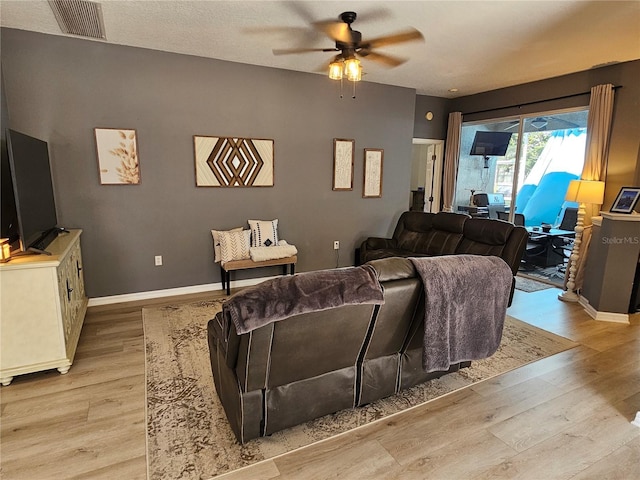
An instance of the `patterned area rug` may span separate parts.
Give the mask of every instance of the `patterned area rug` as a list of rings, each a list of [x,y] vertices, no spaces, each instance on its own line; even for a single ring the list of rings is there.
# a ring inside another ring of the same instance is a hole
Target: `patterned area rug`
[[[208,354],[206,324],[220,308],[221,301],[214,301],[143,309],[143,318],[146,355],[147,410],[147,450],[148,476],[149,480],[170,479],[209,479],[226,472],[270,458],[371,422],[537,360],[574,347],[575,343],[507,316],[501,347],[491,358],[473,363],[471,367],[422,384],[364,407],[342,411],[275,434],[269,437],[253,440],[243,446],[236,443],[214,388]]]
[[[558,286],[552,284],[537,280],[533,277],[529,277],[523,274],[519,274],[515,277],[516,281],[515,288],[522,291],[530,293],[551,288],[558,288]]]

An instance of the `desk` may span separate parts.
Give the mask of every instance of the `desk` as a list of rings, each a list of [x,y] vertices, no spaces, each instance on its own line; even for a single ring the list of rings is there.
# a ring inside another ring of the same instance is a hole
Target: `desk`
[[[552,238],[557,237],[569,237],[573,238],[575,235],[575,231],[571,230],[563,230],[559,229],[551,228],[549,232],[544,232],[541,227],[536,227],[529,226],[525,227],[529,234],[530,238],[537,237],[537,236],[544,237]]]
[[[573,238],[576,232],[572,231],[551,228],[549,232],[544,232],[541,227],[530,227],[525,227],[529,234],[530,243],[528,244],[523,259],[528,263],[539,266],[544,268],[561,264],[565,262],[565,257],[560,251],[562,246],[559,241],[565,238]],[[536,244],[539,248],[529,248]]]
[[[497,218],[497,212],[502,212],[509,213],[509,207],[504,205],[476,206],[460,205],[456,208],[459,212],[463,212],[473,217],[488,218]]]
[[[459,212],[463,212],[473,217],[489,218],[489,212],[487,207],[479,207],[475,206],[459,205],[457,208]]]

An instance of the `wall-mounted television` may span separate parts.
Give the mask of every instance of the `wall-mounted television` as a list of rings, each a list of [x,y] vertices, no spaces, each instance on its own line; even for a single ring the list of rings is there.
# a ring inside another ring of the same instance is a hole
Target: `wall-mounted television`
[[[476,131],[473,143],[471,148],[470,155],[481,155],[485,157],[498,156],[505,156],[507,149],[513,132]]]
[[[48,146],[46,142],[8,128],[6,135],[8,156],[20,239],[20,250],[25,251],[29,250],[44,252],[49,243],[55,238],[58,232],[56,209],[49,158]]]

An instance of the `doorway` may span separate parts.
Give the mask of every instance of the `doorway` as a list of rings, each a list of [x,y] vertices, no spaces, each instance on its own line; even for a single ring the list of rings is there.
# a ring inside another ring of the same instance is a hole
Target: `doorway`
[[[440,211],[443,161],[444,140],[438,140],[414,138],[412,150],[412,162],[409,206],[411,210],[421,211],[435,213]]]

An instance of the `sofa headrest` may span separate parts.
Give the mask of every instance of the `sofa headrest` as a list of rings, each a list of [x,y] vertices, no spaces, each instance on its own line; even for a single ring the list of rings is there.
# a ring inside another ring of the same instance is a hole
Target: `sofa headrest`
[[[437,212],[433,219],[433,228],[439,230],[455,233],[463,233],[463,229],[465,222],[469,219],[468,215],[452,213],[450,212]]]
[[[406,258],[396,257],[390,257],[388,258],[368,261],[367,264],[372,266],[378,274],[379,281],[382,282],[397,280],[416,277],[416,272],[412,262]]]
[[[405,230],[422,233],[430,231],[433,228],[432,223],[435,216],[434,214],[430,213],[415,211],[407,211],[402,214],[396,228],[396,233],[400,230]]]
[[[504,245],[507,241],[514,227],[511,223],[498,220],[482,218],[471,218],[466,221],[464,225],[464,235],[465,239],[470,240],[489,245]]]

